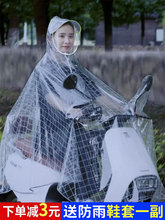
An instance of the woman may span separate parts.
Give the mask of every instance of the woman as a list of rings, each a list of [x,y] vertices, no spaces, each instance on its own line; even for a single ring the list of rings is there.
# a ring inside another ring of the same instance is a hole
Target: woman
[[[13,187],[11,183],[8,185],[5,175],[6,163],[10,155],[15,153],[21,157],[25,157],[61,173],[60,180],[54,180],[54,182],[59,182],[58,189],[65,199],[71,201],[83,201],[89,198],[100,190],[101,168],[101,164],[100,160],[102,151],[101,146],[105,131],[100,124],[105,121],[107,116],[109,118],[116,114],[120,114],[125,111],[126,101],[88,71],[75,59],[74,54],[78,46],[78,36],[81,30],[80,26],[76,21],[60,18],[56,16],[49,23],[46,40],[47,40],[47,46],[45,54],[32,73],[20,96],[8,116],[4,130],[1,144],[0,177],[1,193],[7,192]],[[31,167],[30,175],[32,179],[37,176],[41,175],[42,171],[35,172]],[[27,181],[26,181],[30,190],[40,185],[35,185],[34,181]],[[102,111],[106,112],[105,117],[101,119]],[[106,189],[102,188],[103,194],[105,194]],[[100,119],[103,121],[98,123]],[[21,188],[21,183],[19,189]]]

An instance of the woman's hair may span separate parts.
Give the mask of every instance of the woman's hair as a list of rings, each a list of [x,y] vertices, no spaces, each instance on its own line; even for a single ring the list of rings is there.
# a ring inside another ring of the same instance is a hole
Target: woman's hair
[[[68,22],[64,23],[61,27],[68,24],[71,26],[72,26],[72,27],[74,31],[74,26],[71,22]]]
[[[73,29],[74,32],[74,29],[75,31],[74,26],[71,22],[67,22],[65,23],[58,28],[52,35],[54,35],[58,29],[66,25],[70,25]]]

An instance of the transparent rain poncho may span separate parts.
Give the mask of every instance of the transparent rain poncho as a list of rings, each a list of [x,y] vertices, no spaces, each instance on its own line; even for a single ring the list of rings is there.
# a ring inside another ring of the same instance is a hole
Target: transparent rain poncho
[[[58,191],[69,201],[105,201],[108,189],[111,187],[111,181],[113,174],[112,165],[107,152],[103,144],[106,133],[113,128],[130,127],[134,129],[138,135],[139,139],[143,141],[149,156],[151,156],[154,164],[155,158],[152,122],[143,112],[143,100],[137,109],[138,117],[130,111],[132,103],[128,103],[125,99],[83,67],[75,58],[74,53],[77,49],[80,30],[80,25],[76,22],[54,17],[49,24],[46,38],[47,44],[46,53],[35,68],[25,86],[20,96],[7,117],[0,148],[0,187],[1,194],[15,188],[10,186],[5,176],[5,171],[8,158],[15,154],[25,162],[28,161],[33,162],[41,165],[49,169],[53,172],[59,173],[58,179],[50,180],[45,176],[44,182],[37,184],[33,181],[37,176],[42,175],[42,169],[35,173],[32,165],[29,165],[30,180],[25,179],[29,189],[40,187],[45,184],[52,184],[58,182]],[[68,53],[63,53],[59,51],[53,39],[53,33],[64,24],[69,21],[74,27],[74,45]],[[162,186],[159,179],[158,186],[153,198],[156,202],[162,195]],[[123,201],[130,201],[131,181],[128,191],[123,197]],[[23,178],[29,175],[25,173],[18,182],[20,191]],[[150,199],[150,195],[146,193],[142,200]],[[16,178],[13,172],[10,179]],[[113,147],[113,141],[108,144]],[[125,170],[125,178],[127,175],[127,170]],[[117,194],[118,188],[115,189]],[[116,162],[119,159],[115,158]],[[122,179],[120,183],[122,186]]]

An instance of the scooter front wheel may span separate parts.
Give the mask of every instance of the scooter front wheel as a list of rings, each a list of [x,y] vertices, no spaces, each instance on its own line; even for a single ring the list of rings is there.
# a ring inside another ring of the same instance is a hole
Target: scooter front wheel
[[[16,196],[13,191],[10,191],[6,193],[0,195],[0,202],[18,202],[18,200]]]

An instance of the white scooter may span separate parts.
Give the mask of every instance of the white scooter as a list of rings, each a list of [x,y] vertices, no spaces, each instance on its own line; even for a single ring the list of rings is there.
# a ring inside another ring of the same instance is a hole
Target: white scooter
[[[136,116],[137,108],[136,110],[137,104],[141,97],[148,91],[149,91],[152,83],[152,76],[146,76],[143,81],[142,86],[128,104],[128,114],[124,115],[117,115],[112,118],[110,118],[103,123],[103,126],[106,130],[102,144],[102,156],[101,154],[102,167],[99,190],[105,192],[105,197],[100,201],[109,202],[137,202],[152,201],[154,193],[156,192],[159,182],[159,177],[153,161],[146,148],[145,144],[141,135],[136,128],[136,123],[141,116]],[[61,173],[24,156],[19,149],[17,151],[9,156],[5,169],[5,174],[7,182],[19,201],[24,202],[56,202],[67,201],[67,199],[60,194],[57,189],[57,186],[61,176]],[[100,118],[98,111],[91,113],[91,117]],[[92,196],[90,201],[97,201],[97,199],[92,199]],[[67,182],[67,178],[62,180]],[[144,115],[144,120],[148,120],[145,117]],[[97,198],[97,196],[93,196],[93,198]]]

